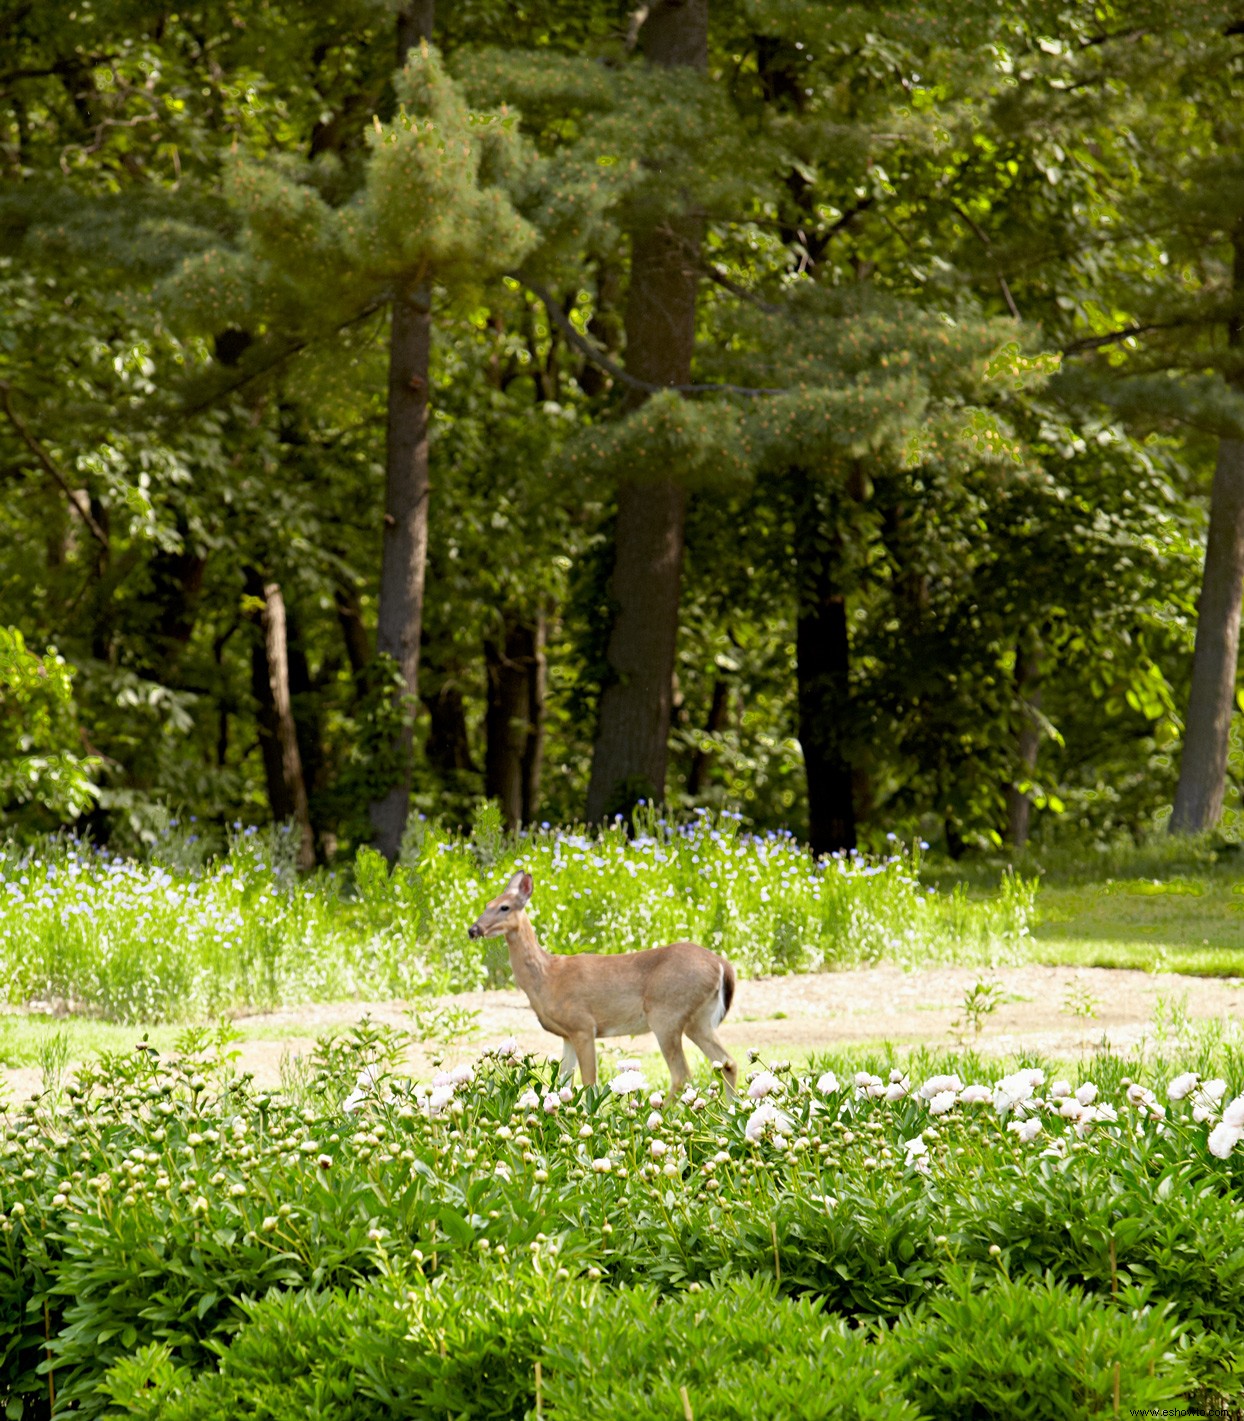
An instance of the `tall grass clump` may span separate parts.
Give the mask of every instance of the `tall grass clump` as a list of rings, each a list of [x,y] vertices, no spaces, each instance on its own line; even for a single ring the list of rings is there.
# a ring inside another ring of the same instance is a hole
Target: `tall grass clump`
[[[36,847],[0,849],[0,991],[9,1003],[49,1002],[130,1022],[186,1018],[238,1007],[467,989],[505,979],[504,961],[466,939],[466,926],[519,866],[535,875],[532,915],[545,945],[555,952],[624,952],[689,937],[729,956],[744,975],[816,970],[879,961],[996,963],[1021,957],[1033,907],[1033,885],[1011,877],[991,896],[936,892],[919,884],[914,856],[813,858],[788,835],[748,836],[728,814],[676,825],[651,814],[640,816],[629,835],[619,824],[598,834],[543,828],[514,836],[501,835],[495,809],[482,813],[469,837],[420,823],[393,872],[375,852],[361,849],[349,870],[322,870],[301,879],[292,869],[292,836],[279,830],[236,832],[223,854],[204,860],[174,834],[148,862],[119,857],[67,838],[48,840]]]

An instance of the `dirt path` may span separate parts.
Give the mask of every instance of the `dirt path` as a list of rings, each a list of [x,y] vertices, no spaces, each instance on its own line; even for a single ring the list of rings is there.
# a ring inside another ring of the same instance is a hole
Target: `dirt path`
[[[752,1046],[771,1058],[859,1043],[888,1042],[903,1046],[953,1044],[951,1026],[980,971],[969,967],[910,971],[882,966],[854,971],[742,981],[720,1036],[741,1064]],[[1030,1047],[1052,1055],[1075,1055],[1086,1041],[1127,1049],[1153,1033],[1156,1015],[1175,1007],[1194,1020],[1224,1018],[1244,1029],[1244,981],[1130,971],[1033,966],[997,970],[993,975],[1003,988],[1003,1002],[985,1021],[979,1049],[1000,1054]],[[237,1025],[249,1034],[241,1044],[242,1068],[252,1070],[265,1088],[279,1085],[282,1056],[310,1053],[318,1033],[352,1025],[363,1015],[407,1029],[412,1025],[405,1002],[359,1002],[295,1007],[238,1018]],[[443,1002],[479,1011],[472,1038],[449,1046],[430,1044],[411,1049],[409,1063],[417,1076],[430,1072],[434,1056],[452,1064],[512,1034],[524,1049],[560,1057],[560,1042],[540,1029],[521,992],[510,990],[460,994]],[[23,1069],[3,1072],[19,1100],[40,1088],[39,1071]],[[607,1050],[628,1055],[656,1053],[652,1036],[608,1042]],[[1069,993],[1096,1003],[1096,1017],[1081,1020],[1067,1010]]]

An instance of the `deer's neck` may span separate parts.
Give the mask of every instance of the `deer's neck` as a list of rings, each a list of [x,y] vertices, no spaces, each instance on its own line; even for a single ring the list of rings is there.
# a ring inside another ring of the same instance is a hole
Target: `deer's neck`
[[[533,927],[525,913],[520,912],[507,928],[505,935],[513,974],[517,985],[530,997],[535,999],[543,995],[548,967],[552,960],[551,955],[540,946]]]

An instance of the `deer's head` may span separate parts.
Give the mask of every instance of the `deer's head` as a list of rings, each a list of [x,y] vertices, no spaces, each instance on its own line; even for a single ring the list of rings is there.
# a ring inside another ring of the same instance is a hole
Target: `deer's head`
[[[504,934],[514,917],[521,912],[531,897],[533,886],[532,875],[526,872],[519,872],[513,876],[502,893],[490,902],[477,920],[468,930],[468,937],[475,939]]]

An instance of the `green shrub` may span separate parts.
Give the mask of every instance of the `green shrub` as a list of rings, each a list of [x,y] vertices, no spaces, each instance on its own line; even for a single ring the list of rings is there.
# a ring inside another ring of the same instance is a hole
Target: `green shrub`
[[[1181,1328],[1173,1319],[1171,1305],[1147,1307],[1139,1290],[1128,1290],[1117,1305],[1047,1276],[1044,1280],[999,1278],[979,1291],[970,1270],[948,1275],[946,1290],[906,1317],[886,1336],[885,1345],[897,1351],[907,1393],[926,1416],[948,1421],[1072,1421],[1123,1414],[1121,1408],[1167,1407],[1185,1397],[1191,1384],[1188,1368],[1177,1352]]]

